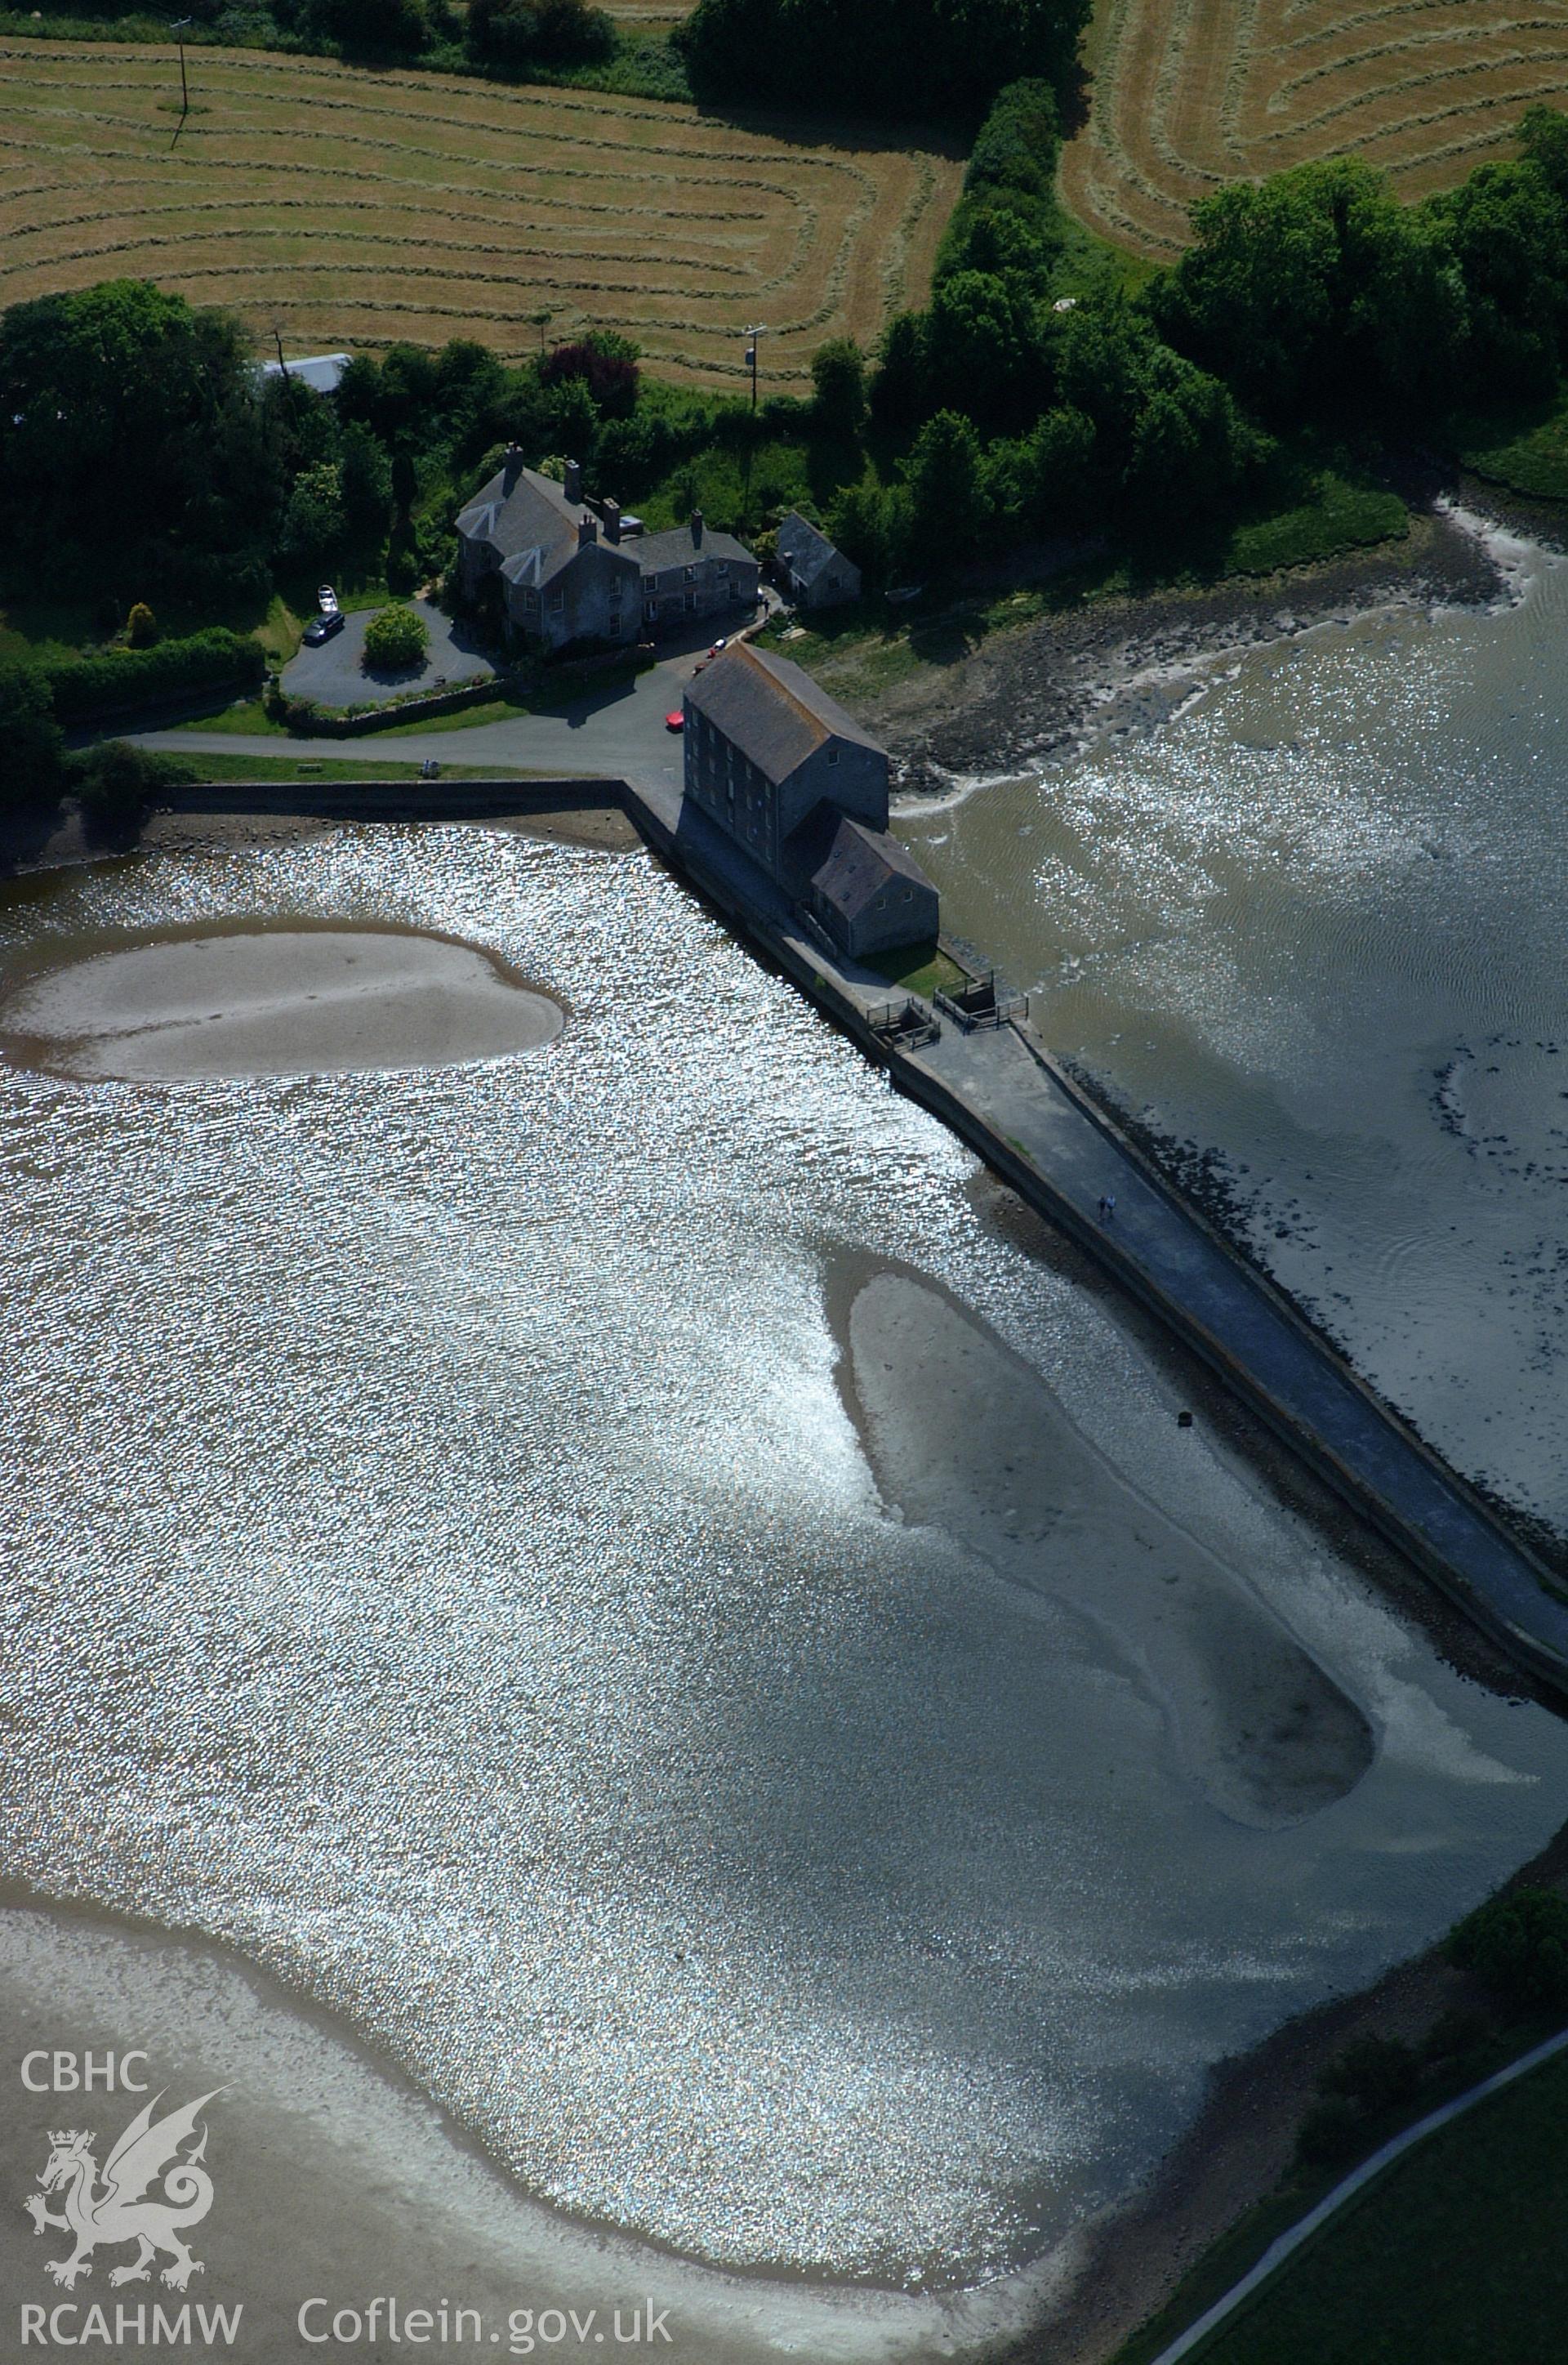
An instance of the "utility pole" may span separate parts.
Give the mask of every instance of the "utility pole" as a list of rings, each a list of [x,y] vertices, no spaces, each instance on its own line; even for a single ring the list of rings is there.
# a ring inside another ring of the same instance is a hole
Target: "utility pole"
[[[540,342],[540,353],[543,360],[545,349],[545,330],[554,316],[551,310],[541,310],[527,316],[530,325],[534,325],[539,329]]]
[[[747,328],[745,333],[748,341],[745,358],[751,373],[751,407],[755,413],[758,401],[758,352],[757,340],[767,331],[767,324],[758,324]]]
[[[172,21],[171,28],[175,32],[178,47],[182,90],[182,106],[180,120],[171,144],[172,148],[179,137],[189,111],[188,87],[183,38],[183,32],[194,20],[190,16],[184,19]]]

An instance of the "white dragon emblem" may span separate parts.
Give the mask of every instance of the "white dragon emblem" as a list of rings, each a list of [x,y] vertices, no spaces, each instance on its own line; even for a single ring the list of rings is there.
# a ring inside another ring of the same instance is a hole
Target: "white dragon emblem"
[[[165,2253],[173,2262],[162,2271],[162,2283],[181,2291],[204,2264],[192,2258],[182,2233],[206,2217],[215,2195],[211,2177],[200,2164],[206,2152],[206,2128],[193,2150],[182,2158],[179,2146],[196,2133],[199,2115],[221,2087],[152,2124],[161,2093],[147,2103],[120,2135],[104,2166],[100,2186],[93,2131],[50,2131],[50,2154],[38,2180],[42,2191],[30,2194],[24,2204],[38,2234],[55,2228],[73,2235],[75,2248],[69,2258],[46,2260],[46,2272],[69,2289],[92,2270],[92,2252],[100,2245],[113,2247],[134,2240],[139,2246],[136,2260],[110,2270],[111,2286],[149,2280],[153,2259]],[[63,2193],[62,2214],[50,2213],[42,2196],[58,2191]],[[161,2178],[162,2190],[154,2197],[146,2197]]]

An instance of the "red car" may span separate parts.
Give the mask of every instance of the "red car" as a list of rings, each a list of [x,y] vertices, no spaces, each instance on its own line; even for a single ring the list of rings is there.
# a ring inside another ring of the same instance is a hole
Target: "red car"
[[[665,719],[666,730],[677,734],[684,731],[684,714],[682,711],[677,710],[666,714]]]

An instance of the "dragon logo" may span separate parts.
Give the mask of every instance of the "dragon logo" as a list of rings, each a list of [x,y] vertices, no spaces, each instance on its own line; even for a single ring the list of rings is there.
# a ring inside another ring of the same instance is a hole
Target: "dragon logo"
[[[44,2262],[54,2281],[73,2290],[78,2278],[91,2274],[93,2250],[134,2242],[140,2247],[135,2260],[110,2270],[111,2286],[149,2280],[154,2258],[165,2254],[172,2262],[161,2271],[163,2284],[183,2292],[193,2274],[206,2270],[193,2257],[183,2236],[208,2214],[214,2196],[213,2181],[202,2163],[207,2144],[205,2127],[193,2149],[182,2156],[180,2147],[196,2134],[200,2113],[221,2088],[152,2123],[162,2093],[147,2102],[117,2141],[101,2172],[92,2154],[97,2138],[93,2130],[50,2132],[50,2154],[25,2206],[39,2235],[51,2228],[71,2234],[76,2246],[69,2257]],[[52,2214],[42,2196],[61,2192],[63,2211]]]

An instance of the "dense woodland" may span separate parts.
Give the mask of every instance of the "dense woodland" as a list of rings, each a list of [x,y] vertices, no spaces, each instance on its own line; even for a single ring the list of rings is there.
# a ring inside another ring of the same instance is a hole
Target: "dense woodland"
[[[233,672],[233,645],[220,633],[184,643],[194,625],[256,623],[279,588],[298,604],[322,572],[405,591],[450,563],[455,510],[509,443],[543,465],[577,457],[589,490],[613,494],[657,527],[700,504],[714,522],[756,535],[788,505],[813,513],[879,585],[935,579],[1020,544],[1096,541],[1154,568],[1203,567],[1241,521],[1286,510],[1327,469],[1370,482],[1392,461],[1451,450],[1461,420],[1558,399],[1568,335],[1568,117],[1539,106],[1524,118],[1517,160],[1483,164],[1453,191],[1403,207],[1376,172],[1344,159],[1220,190],[1194,209],[1194,242],[1177,265],[1130,289],[1113,257],[1091,251],[1054,199],[1058,97],[1037,76],[1008,84],[981,124],[925,308],[895,317],[872,355],[837,341],[817,353],[810,393],[748,403],[674,387],[641,371],[633,344],[597,334],[513,367],[472,342],[356,358],[330,399],[289,378],[261,378],[241,326],[145,283],[122,282],[18,305],[0,318],[0,597],[95,585],[96,630],[123,644],[134,603],[169,689]],[[57,716],[90,713],[94,685],[78,662],[43,687]],[[33,714],[10,665],[0,703]],[[1033,20],[1028,0],[1009,3],[1020,39]]]

